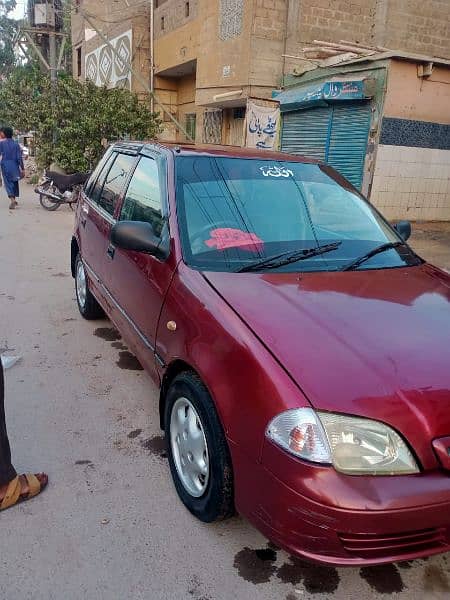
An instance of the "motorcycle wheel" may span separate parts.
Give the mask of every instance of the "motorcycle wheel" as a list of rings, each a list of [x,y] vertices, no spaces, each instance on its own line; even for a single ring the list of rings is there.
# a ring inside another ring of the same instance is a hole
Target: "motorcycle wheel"
[[[47,184],[44,184],[38,188],[39,194],[40,203],[43,208],[49,211],[54,211],[58,209],[62,202],[55,201],[44,194],[39,192],[42,192],[48,191],[51,193],[56,193],[55,187],[50,185],[49,181]]]

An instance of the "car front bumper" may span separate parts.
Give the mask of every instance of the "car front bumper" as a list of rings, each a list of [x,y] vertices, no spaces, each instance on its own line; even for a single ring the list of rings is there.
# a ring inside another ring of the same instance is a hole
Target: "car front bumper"
[[[387,477],[358,477],[339,474],[332,467],[311,465],[290,456],[270,442],[265,441],[261,466],[240,470],[236,483],[236,504],[239,511],[273,542],[294,555],[323,563],[346,566],[379,564],[388,562],[405,561],[450,551],[450,473],[439,471],[427,474]]]

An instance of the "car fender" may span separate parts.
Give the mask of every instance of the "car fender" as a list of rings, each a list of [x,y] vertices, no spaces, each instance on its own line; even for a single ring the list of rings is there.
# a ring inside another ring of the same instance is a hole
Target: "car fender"
[[[270,420],[281,411],[310,404],[300,389],[274,357],[252,331],[210,285],[200,272],[192,270],[181,262],[169,289],[160,317],[156,340],[156,350],[160,363],[160,375],[162,383],[162,411],[164,402],[164,394],[172,378],[180,371],[190,368],[198,374],[211,394],[228,441],[238,445],[255,460],[260,461],[265,431]]]

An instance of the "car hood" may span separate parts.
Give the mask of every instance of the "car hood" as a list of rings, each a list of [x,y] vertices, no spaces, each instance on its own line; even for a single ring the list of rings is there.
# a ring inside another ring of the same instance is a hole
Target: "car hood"
[[[389,423],[410,439],[414,437],[416,446],[429,445],[430,438],[450,435],[450,276],[430,264],[415,267],[330,273],[203,273],[207,280],[253,331],[300,387],[314,407],[318,409],[365,416]]]

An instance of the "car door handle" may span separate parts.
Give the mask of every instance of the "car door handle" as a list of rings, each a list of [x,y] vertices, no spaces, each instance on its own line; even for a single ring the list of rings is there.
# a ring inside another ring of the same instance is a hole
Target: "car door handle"
[[[115,250],[115,245],[114,247],[111,243],[108,247],[107,251],[107,255],[112,259],[114,258]]]

